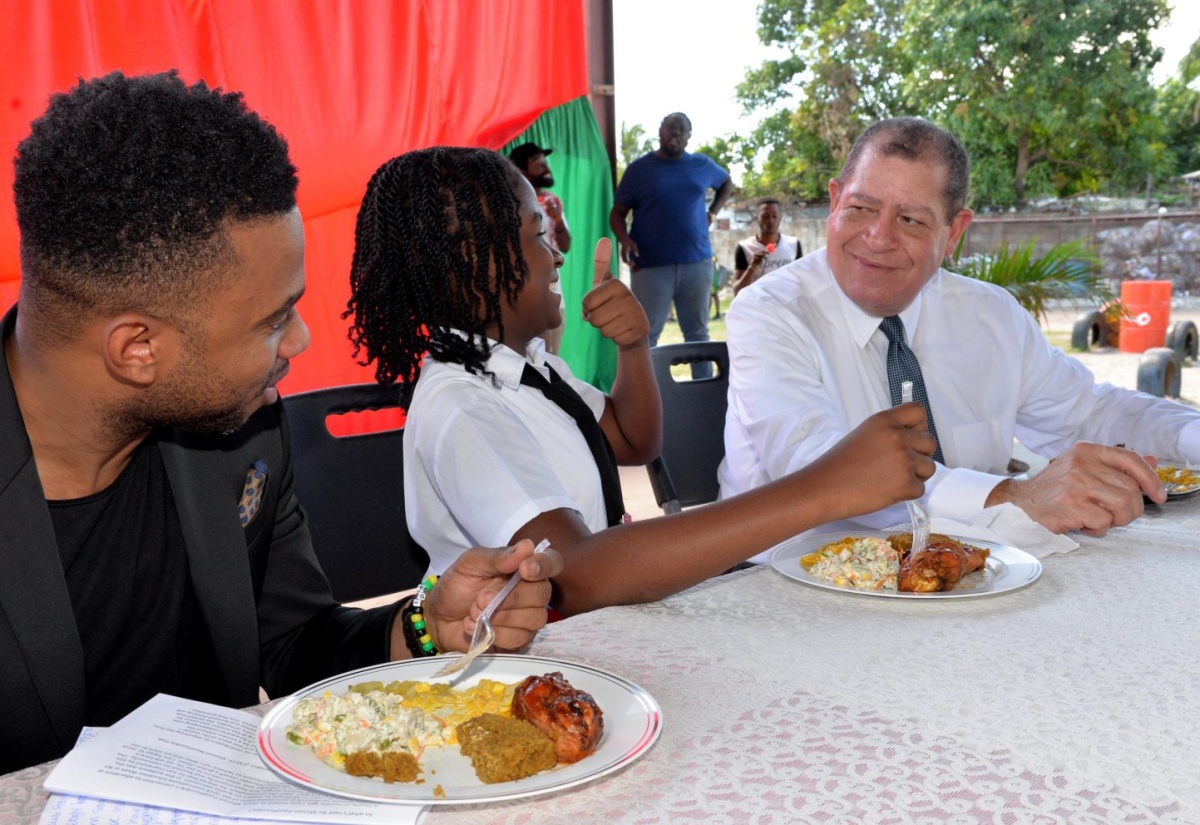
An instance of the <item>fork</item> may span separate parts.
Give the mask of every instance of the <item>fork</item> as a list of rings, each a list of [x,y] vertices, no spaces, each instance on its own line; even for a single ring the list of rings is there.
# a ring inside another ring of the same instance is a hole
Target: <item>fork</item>
[[[468,651],[464,654],[448,662],[433,675],[435,678],[451,675],[462,671],[476,658],[490,647],[495,639],[495,633],[490,621],[492,615],[521,579],[519,568],[484,609],[478,618]],[[549,541],[544,539],[534,548],[534,554],[542,553],[549,545]]]
[[[913,530],[913,543],[910,553],[914,555],[924,550],[928,544],[930,533],[930,523],[928,513],[918,500],[914,499],[905,501]],[[902,381],[901,386],[902,403],[913,402],[913,381]]]

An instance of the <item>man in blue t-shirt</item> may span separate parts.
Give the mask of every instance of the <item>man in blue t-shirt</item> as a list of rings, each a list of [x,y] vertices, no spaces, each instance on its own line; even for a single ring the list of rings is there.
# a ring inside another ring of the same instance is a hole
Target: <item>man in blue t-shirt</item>
[[[673,300],[685,341],[708,341],[708,308],[712,277],[712,252],[707,228],[732,193],[733,185],[728,172],[704,155],[685,152],[691,133],[691,122],[685,114],[677,112],[664,117],[659,130],[660,148],[636,160],[628,166],[617,188],[609,222],[620,244],[621,257],[632,269],[632,290],[643,306],[651,323],[650,344],[656,346]],[[711,204],[706,208],[708,189],[716,190]],[[627,217],[631,211],[635,213],[631,229],[627,227]],[[711,365],[696,365],[700,370]]]

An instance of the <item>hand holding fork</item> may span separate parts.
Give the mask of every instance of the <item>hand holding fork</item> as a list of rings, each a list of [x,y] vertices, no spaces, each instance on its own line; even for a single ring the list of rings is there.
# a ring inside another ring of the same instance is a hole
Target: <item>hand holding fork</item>
[[[491,616],[521,580],[521,574],[519,568],[484,609],[478,618],[469,649],[465,654],[451,660],[432,675],[436,678],[451,675],[462,671],[477,657],[491,646],[495,639],[495,633],[490,621]],[[534,554],[541,554],[550,544],[548,540],[542,540],[534,549]]]
[[[931,531],[928,513],[916,498],[905,501],[913,528],[913,541],[911,554],[919,553],[927,547]],[[913,381],[902,381],[901,386],[902,403],[913,402]]]

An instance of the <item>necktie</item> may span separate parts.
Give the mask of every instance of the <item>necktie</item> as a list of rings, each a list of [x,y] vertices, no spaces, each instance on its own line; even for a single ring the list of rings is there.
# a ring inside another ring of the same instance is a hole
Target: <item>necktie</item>
[[[610,445],[592,411],[574,389],[547,365],[550,377],[549,382],[530,364],[526,362],[520,384],[540,390],[546,398],[555,404],[574,419],[591,452],[600,476],[608,526],[612,527],[622,523],[625,511],[616,461]]]
[[[892,406],[901,404],[901,384],[905,381],[911,381],[913,385],[913,399],[925,408],[928,430],[933,437],[937,446],[933,457],[936,462],[945,464],[927,396],[922,374],[917,358],[906,342],[903,323],[898,316],[888,316],[883,319],[880,328],[888,339],[887,364],[888,381]]]

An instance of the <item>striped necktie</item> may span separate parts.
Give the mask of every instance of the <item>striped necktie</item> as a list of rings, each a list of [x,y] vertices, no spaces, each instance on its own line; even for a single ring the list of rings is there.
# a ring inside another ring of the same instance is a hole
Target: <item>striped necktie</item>
[[[936,462],[945,464],[928,400],[921,370],[915,354],[906,343],[904,324],[898,316],[888,316],[883,319],[880,328],[889,341],[887,353],[887,371],[891,402],[894,407],[902,402],[901,386],[904,381],[911,381],[913,386],[913,399],[924,407],[929,432],[933,437],[937,446],[933,457]]]

